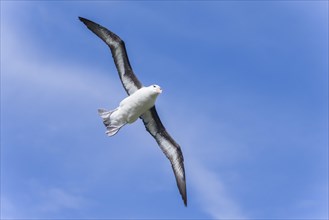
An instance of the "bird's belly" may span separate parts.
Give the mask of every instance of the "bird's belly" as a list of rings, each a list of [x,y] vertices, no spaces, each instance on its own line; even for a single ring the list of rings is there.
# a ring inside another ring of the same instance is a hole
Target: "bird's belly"
[[[135,100],[130,100],[120,107],[121,112],[125,113],[126,115],[126,120],[128,123],[132,123],[136,121],[142,114],[151,108],[154,104],[155,100],[143,99],[137,99]]]

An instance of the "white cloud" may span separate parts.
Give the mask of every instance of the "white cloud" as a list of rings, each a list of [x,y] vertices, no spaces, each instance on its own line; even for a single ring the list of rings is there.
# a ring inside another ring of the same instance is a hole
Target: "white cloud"
[[[71,92],[92,98],[97,100],[101,99],[104,100],[104,93],[108,92],[108,88],[111,88],[111,92],[122,96],[125,94],[120,87],[111,75],[109,70],[104,73],[104,70],[98,69],[89,65],[85,65],[80,63],[69,63],[65,60],[57,60],[57,58],[47,54],[43,54],[39,51],[46,51],[44,50],[39,50],[38,46],[30,39],[22,39],[5,24],[3,24],[5,31],[2,35],[1,62],[1,74],[3,79],[2,84],[8,87],[10,83],[24,83],[26,89],[40,88],[47,92],[51,91],[61,94]],[[95,89],[95,85],[97,85],[97,89]]]
[[[230,192],[231,188],[226,185],[228,181],[223,181],[221,178],[230,176],[238,179],[237,173],[233,173],[235,170],[226,170],[223,177],[216,167],[220,166],[229,167],[237,161],[242,160],[247,157],[245,146],[237,140],[231,140],[226,136],[225,125],[221,124],[216,124],[216,128],[212,125],[215,121],[208,116],[203,115],[193,118],[193,126],[184,126],[192,123],[191,120],[185,112],[179,110],[176,114],[172,114],[168,119],[170,130],[176,130],[177,141],[180,143],[184,154],[188,193],[188,200],[192,206],[197,205],[208,215],[214,219],[247,219],[248,217],[243,209],[238,199],[233,196]],[[176,103],[178,109],[194,109],[186,102],[184,103]],[[215,137],[208,130],[215,129],[219,136]],[[190,112],[189,115],[197,115],[197,113]]]
[[[50,186],[45,187],[39,183],[32,181],[35,184],[27,184],[29,185],[25,192],[20,195],[20,201],[15,199],[11,199],[6,196],[1,195],[1,219],[14,219],[37,218],[47,218],[47,216],[55,216],[64,212],[71,213],[78,212],[83,209],[89,207],[92,201],[81,196],[81,192],[73,192],[77,190],[75,190]],[[33,193],[33,196],[30,194]]]
[[[42,203],[40,204],[39,205],[38,209],[42,212],[58,212],[64,209],[73,209],[78,210],[83,208],[88,203],[86,199],[79,195],[77,195],[71,192],[69,192],[65,189],[63,189],[56,187],[51,187],[41,192]]]
[[[1,199],[0,216],[1,219],[13,219],[18,217],[17,215],[18,211],[12,202],[6,197],[2,195],[1,194]]]
[[[190,172],[188,176],[189,181],[196,193],[196,198],[202,207],[203,210],[210,215],[213,219],[246,219],[246,216],[242,213],[238,204],[229,194],[223,183],[220,179],[218,173],[214,172],[209,169],[203,164],[193,158],[189,158],[190,164]]]

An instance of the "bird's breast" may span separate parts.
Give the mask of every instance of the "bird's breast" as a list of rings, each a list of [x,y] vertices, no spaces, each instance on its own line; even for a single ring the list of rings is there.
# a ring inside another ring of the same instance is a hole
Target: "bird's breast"
[[[129,96],[120,103],[120,109],[122,113],[126,114],[128,123],[132,123],[138,119],[141,115],[152,107],[154,106],[156,98],[155,96],[150,96],[146,94],[136,92],[136,95],[135,93]]]

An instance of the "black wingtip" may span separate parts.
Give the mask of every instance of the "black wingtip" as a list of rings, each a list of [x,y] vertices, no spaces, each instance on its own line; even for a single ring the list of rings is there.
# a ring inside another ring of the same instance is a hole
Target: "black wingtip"
[[[78,16],[80,17],[78,17],[81,22],[85,22],[83,21],[86,20],[85,18]]]
[[[183,181],[177,181],[177,185],[183,201],[186,208],[187,206],[187,197],[186,186],[185,177]]]
[[[184,194],[182,194],[182,197],[185,207],[187,207],[187,198],[186,191],[185,189]]]
[[[97,27],[101,27],[100,25],[88,19],[82,17],[78,17],[81,22],[82,22],[90,29]]]
[[[80,17],[78,17],[81,22],[82,22],[86,25],[89,23],[93,23],[93,22],[85,18],[78,16]]]
[[[79,16],[79,18],[78,16],[79,20],[83,22],[84,20],[88,20],[84,18]]]

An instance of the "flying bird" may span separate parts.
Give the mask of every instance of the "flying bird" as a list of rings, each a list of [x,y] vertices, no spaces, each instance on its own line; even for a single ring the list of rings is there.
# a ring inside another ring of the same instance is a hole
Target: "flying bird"
[[[155,84],[147,87],[143,86],[134,73],[130,64],[124,42],[121,38],[104,27],[94,22],[84,18],[80,17],[79,18],[87,27],[89,29],[106,43],[110,48],[119,76],[124,88],[129,96],[120,102],[119,106],[115,109],[110,111],[103,109],[99,109],[98,112],[106,128],[106,133],[109,137],[115,135],[124,125],[133,123],[139,118],[141,118],[148,132],[152,135],[163,152],[170,161],[176,180],[178,188],[184,202],[184,205],[187,206],[186,182],[185,177],[184,160],[181,148],[169,134],[162,123],[156,111],[155,104],[156,99],[162,91],[161,87]]]

